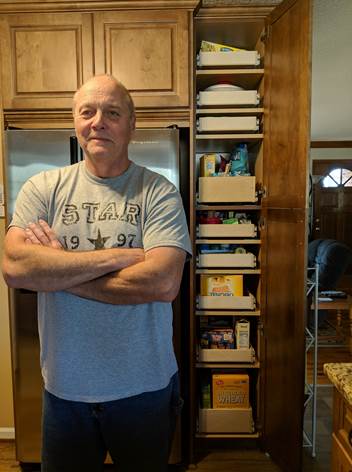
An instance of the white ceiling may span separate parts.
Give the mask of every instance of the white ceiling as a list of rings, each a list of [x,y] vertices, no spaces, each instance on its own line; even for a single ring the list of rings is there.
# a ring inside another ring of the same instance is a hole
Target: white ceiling
[[[311,140],[352,140],[352,0],[313,0],[313,33],[312,56],[312,104],[311,127]]]

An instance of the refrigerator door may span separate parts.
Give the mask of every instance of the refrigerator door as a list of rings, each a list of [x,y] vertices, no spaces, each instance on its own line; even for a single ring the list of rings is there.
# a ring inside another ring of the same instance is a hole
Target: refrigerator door
[[[12,346],[16,441],[16,458],[22,463],[40,463],[41,427],[41,411],[42,381],[39,364],[39,343],[37,325],[37,293],[21,289],[11,291],[11,342]],[[76,146],[75,140],[69,139],[75,134],[73,130],[8,130],[6,134],[7,196],[7,215],[10,222],[17,194],[24,182],[33,175],[41,171],[69,165],[71,155],[82,156],[77,143],[77,149],[71,150]],[[137,129],[129,148],[130,159],[137,163],[163,175],[179,189],[179,133],[177,129]],[[180,442],[180,432],[175,438]]]
[[[170,181],[179,189],[179,133],[178,129],[138,129],[136,130],[129,146],[129,158],[137,164],[147,167],[151,170],[156,172],[164,176]]]
[[[72,137],[76,134],[73,130],[7,130],[6,135],[7,157],[7,208],[9,220],[13,212],[14,205],[18,192],[25,181],[33,175],[41,171],[68,165],[76,158],[81,155],[78,144]],[[163,175],[179,189],[179,133],[177,129],[137,129],[129,146],[129,158],[137,164],[145,166]]]
[[[7,160],[6,158],[7,172],[7,203],[8,219],[9,221],[14,209],[14,205],[18,192],[25,181],[33,175],[39,172],[59,167],[65,166],[70,164],[70,137],[75,135],[73,128],[72,130],[7,130],[6,133]]]

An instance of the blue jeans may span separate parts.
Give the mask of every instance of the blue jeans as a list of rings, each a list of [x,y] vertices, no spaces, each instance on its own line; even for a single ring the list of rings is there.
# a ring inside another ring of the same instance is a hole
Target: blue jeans
[[[168,459],[177,416],[181,408],[181,400],[179,394],[179,380],[177,372],[171,379],[169,385],[164,389],[114,401],[95,403],[75,402],[61,399],[44,391],[43,414],[42,472],[101,472],[108,451],[118,472],[166,472]]]

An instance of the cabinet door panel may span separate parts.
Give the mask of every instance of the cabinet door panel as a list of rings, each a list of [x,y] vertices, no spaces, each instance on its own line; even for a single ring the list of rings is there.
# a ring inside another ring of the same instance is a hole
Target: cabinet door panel
[[[131,92],[137,107],[168,107],[189,106],[188,82],[188,13],[184,11],[156,11],[130,12],[120,12],[98,13],[94,14],[95,59],[96,73],[110,73],[120,80]]]
[[[308,206],[307,194],[310,135],[310,82],[311,30],[310,22],[311,14],[311,0],[288,0],[280,5],[268,28],[268,42],[265,55],[265,68],[266,72],[264,104],[267,111],[265,122],[265,146],[264,184],[266,188],[267,197],[263,201],[263,205],[270,207],[283,208],[304,208]]]
[[[54,15],[46,14],[32,14],[8,15],[1,18],[0,23],[1,47],[3,53],[1,63],[3,90],[4,109],[20,109],[71,108],[73,92],[93,73],[92,32],[90,14],[73,13],[67,14],[58,13]]]
[[[352,472],[352,461],[335,434],[333,432],[332,439],[332,444],[331,467],[331,472]]]
[[[301,470],[302,433],[303,425],[304,380],[305,340],[304,334],[305,322],[304,316],[306,299],[305,292],[306,238],[307,210],[269,209],[265,213],[265,235],[266,259],[262,273],[265,280],[266,298],[264,332],[265,342],[265,372],[264,437],[266,449],[284,472],[296,472]]]
[[[265,422],[264,440],[266,449],[284,472],[296,472],[301,470],[303,433],[304,372],[305,346],[305,305],[307,234],[307,206],[310,95],[311,0],[286,0],[271,13],[268,23],[268,38],[265,50],[265,116],[263,174],[267,193],[261,204],[267,209],[266,223],[265,268],[263,275],[266,296],[265,315]]]

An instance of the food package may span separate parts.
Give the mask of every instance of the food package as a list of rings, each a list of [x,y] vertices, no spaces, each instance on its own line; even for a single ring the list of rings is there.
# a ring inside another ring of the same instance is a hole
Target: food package
[[[213,276],[201,274],[201,296],[243,296],[243,275],[232,275],[226,274]]]
[[[234,330],[231,328],[209,328],[203,330],[201,334],[200,347],[206,349],[234,349]]]
[[[241,319],[241,320],[235,322],[236,349],[249,349],[250,345],[250,325],[249,321]]]
[[[249,408],[249,378],[248,374],[212,374],[212,402],[213,408],[219,409],[224,408]]]
[[[213,175],[216,171],[217,154],[205,154],[201,156],[200,161],[200,176],[205,177],[209,177]]]
[[[202,40],[200,50],[204,52],[227,52],[229,51],[234,52],[244,50],[242,49],[221,44],[208,41]]]

